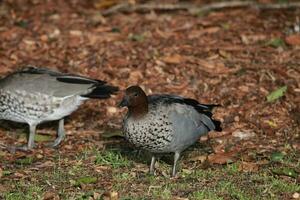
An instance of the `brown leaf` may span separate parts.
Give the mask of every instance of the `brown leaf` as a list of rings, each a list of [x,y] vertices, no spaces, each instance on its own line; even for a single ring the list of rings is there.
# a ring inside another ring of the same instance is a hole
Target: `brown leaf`
[[[191,39],[198,38],[205,34],[212,34],[217,32],[222,28],[218,27],[208,27],[210,28],[206,28],[201,30],[195,30],[191,31],[188,35],[188,38]]]
[[[59,197],[55,192],[51,191],[46,191],[48,192],[45,192],[43,196],[43,200],[59,200],[60,198]]]
[[[108,192],[104,193],[103,198],[105,200],[118,200],[119,198],[119,196],[117,192],[113,191],[112,192]]]
[[[16,178],[24,178],[26,176],[24,174],[17,172],[15,172],[14,175]]]
[[[196,156],[189,159],[189,160],[194,161],[200,161],[202,164],[206,159],[207,161],[207,156],[201,155],[200,156]]]
[[[0,185],[0,194],[1,194],[8,191],[8,190],[7,186],[5,186],[1,184]]]
[[[132,71],[130,74],[130,77],[129,78],[132,83],[138,83],[139,81],[139,80],[143,79],[143,75],[141,71],[137,70],[136,71]]]
[[[290,35],[285,38],[286,43],[293,46],[299,46],[300,44],[300,34],[292,34],[294,35]]]
[[[83,32],[79,30],[70,30],[69,32],[71,36],[78,37],[82,36],[83,34]]]
[[[0,179],[3,175],[3,170],[4,169],[0,168]]]
[[[300,199],[300,194],[297,192],[296,192],[291,196],[295,199]]]
[[[55,165],[55,163],[51,161],[46,161],[36,166],[38,168],[44,168],[51,167]]]
[[[201,69],[209,73],[214,74],[227,74],[233,71],[233,70],[227,67],[226,67],[224,63],[220,61],[208,61],[200,59],[198,59],[197,62],[200,66]]]
[[[265,35],[257,34],[259,35],[241,35],[241,39],[244,44],[252,44],[258,42],[263,41],[268,37]]]
[[[224,153],[212,154],[208,156],[208,161],[213,164],[222,164],[231,163],[235,161],[236,160],[235,156],[236,152],[228,152]]]
[[[232,136],[240,139],[241,140],[246,140],[256,136],[256,135],[253,131],[249,130],[237,130],[233,132],[232,135]]]
[[[241,162],[239,165],[238,169],[239,171],[248,172],[254,172],[258,171],[259,167],[256,163],[250,162]]]
[[[175,55],[166,56],[162,58],[162,61],[169,64],[177,64],[181,63],[185,61],[185,58],[182,56],[178,54],[173,54]]]

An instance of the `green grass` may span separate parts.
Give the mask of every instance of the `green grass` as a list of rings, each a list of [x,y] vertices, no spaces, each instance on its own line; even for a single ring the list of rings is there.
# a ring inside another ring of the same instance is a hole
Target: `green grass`
[[[300,187],[295,178],[284,176],[279,176],[273,173],[272,170],[280,167],[291,166],[296,166],[295,170],[299,172],[299,161],[297,161],[298,153],[293,153],[287,154],[278,162],[273,162],[270,158],[270,163],[262,167],[256,172],[243,172],[239,170],[240,161],[231,164],[212,166],[205,168],[201,168],[201,165],[195,165],[186,159],[181,160],[180,167],[183,169],[179,172],[180,176],[175,179],[169,177],[170,169],[172,167],[161,159],[156,169],[156,176],[148,174],[149,160],[141,162],[146,157],[142,154],[136,154],[133,152],[113,149],[109,149],[105,151],[94,149],[87,149],[72,157],[57,153],[52,159],[53,165],[36,171],[31,169],[36,162],[21,163],[21,165],[14,162],[17,168],[4,168],[5,173],[0,181],[0,185],[5,185],[7,189],[4,193],[0,194],[0,198],[11,200],[42,199],[45,192],[54,189],[61,199],[87,199],[92,198],[95,192],[100,194],[113,191],[119,194],[120,199],[136,200],[141,199],[173,199],[176,197],[188,198],[192,200],[210,199],[214,200],[223,199],[237,199],[241,200],[256,199],[288,199],[296,192],[300,192]],[[18,179],[12,178],[16,172],[21,173],[27,170],[32,171],[26,177]]]
[[[110,166],[115,169],[117,168],[128,167],[131,165],[131,161],[130,161],[126,158],[121,155],[120,152],[109,150],[111,151],[96,152],[96,157],[95,164],[100,165],[106,165]]]
[[[14,186],[15,186],[15,189],[9,192],[4,193],[4,199],[7,200],[25,200],[23,199],[29,200],[42,199],[42,194],[43,188],[36,185],[28,185],[23,182],[18,183],[16,182]]]

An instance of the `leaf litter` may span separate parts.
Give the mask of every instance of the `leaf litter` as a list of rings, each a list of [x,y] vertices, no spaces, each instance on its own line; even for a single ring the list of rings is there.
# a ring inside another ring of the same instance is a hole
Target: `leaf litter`
[[[190,158],[182,159],[181,166],[184,170],[197,172],[199,167],[208,163],[210,168],[217,171],[229,165],[239,164],[236,171],[258,173],[271,163],[275,163],[275,168],[272,173],[279,176],[289,176],[296,180],[300,169],[284,165],[294,151],[299,152],[300,141],[298,116],[300,101],[299,40],[298,33],[288,34],[284,31],[296,22],[300,10],[271,10],[263,12],[245,8],[220,10],[196,17],[182,12],[145,13],[117,14],[106,17],[101,16],[100,9],[119,3],[111,0],[107,6],[96,0],[91,4],[76,0],[71,2],[37,1],[12,3],[2,1],[0,19],[0,75],[3,76],[17,69],[19,65],[28,64],[47,66],[60,71],[80,74],[107,81],[124,89],[129,85],[139,84],[149,93],[172,93],[195,98],[204,103],[217,103],[223,105],[214,111],[216,118],[223,122],[223,133],[212,132],[206,140],[200,140],[199,152]],[[122,117],[125,111],[116,108],[116,103],[121,100],[122,93],[104,101],[92,100],[84,104],[73,114],[67,118],[66,127],[67,136],[59,149],[49,149],[44,146],[56,133],[53,124],[42,125],[42,134],[37,136],[38,148],[30,152],[20,152],[10,153],[1,148],[0,153],[1,164],[0,177],[1,188],[10,191],[14,189],[10,180],[30,180],[31,175],[50,191],[48,197],[55,198],[63,194],[52,192],[51,187],[62,188],[70,196],[81,193],[74,187],[70,187],[63,184],[81,177],[92,177],[93,181],[80,183],[83,191],[93,191],[89,197],[119,198],[140,191],[137,196],[148,195],[141,192],[152,181],[144,178],[147,171],[144,157],[132,150],[120,135]],[[21,134],[7,134],[16,130],[14,124],[7,127],[6,122],[2,122],[0,131],[1,145],[18,145],[27,141]],[[121,181],[123,187],[119,188],[115,176],[124,172],[130,176],[130,167],[135,174],[132,179],[142,182],[133,189]],[[110,146],[120,146],[120,154],[104,154]],[[65,176],[66,180],[45,180],[44,174],[55,176]],[[212,144],[213,152],[203,152],[202,148],[209,140]],[[175,197],[184,194],[188,190],[179,192],[171,188],[171,194]],[[99,164],[95,163],[95,158],[98,154],[98,158]],[[34,172],[40,169],[44,175]],[[164,161],[158,166],[164,168]],[[249,155],[249,151],[254,151],[254,155]],[[165,182],[157,178],[160,184]],[[288,198],[290,194],[282,192]],[[63,173],[70,170],[71,174]],[[99,192],[99,188],[106,193]]]

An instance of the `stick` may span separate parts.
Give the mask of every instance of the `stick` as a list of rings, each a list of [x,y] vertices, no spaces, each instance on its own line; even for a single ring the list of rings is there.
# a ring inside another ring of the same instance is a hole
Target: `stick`
[[[185,10],[190,12],[192,14],[211,11],[212,10],[216,10],[228,8],[251,7],[258,9],[285,9],[300,8],[300,2],[280,3],[273,3],[263,4],[252,1],[233,1],[229,2],[222,2],[207,4],[209,5],[199,6],[197,5],[184,3],[180,4],[155,4],[151,3],[147,4],[138,4],[122,3],[103,11],[101,15],[106,16],[111,15],[118,12],[127,12],[125,13],[134,12],[148,12],[152,10],[163,11]]]

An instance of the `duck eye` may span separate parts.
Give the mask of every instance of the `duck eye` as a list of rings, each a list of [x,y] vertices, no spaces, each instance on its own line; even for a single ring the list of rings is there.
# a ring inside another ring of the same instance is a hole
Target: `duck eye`
[[[136,93],[135,92],[134,97],[137,97],[139,95]]]

